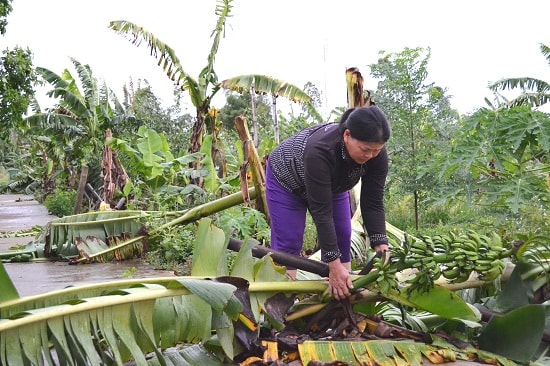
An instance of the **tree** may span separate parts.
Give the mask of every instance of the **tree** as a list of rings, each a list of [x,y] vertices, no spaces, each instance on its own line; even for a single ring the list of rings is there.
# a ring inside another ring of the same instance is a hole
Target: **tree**
[[[416,228],[419,228],[420,201],[426,197],[427,192],[435,187],[434,171],[426,169],[434,159],[437,152],[443,153],[445,145],[447,145],[458,114],[451,109],[444,89],[436,86],[432,83],[426,83],[428,73],[427,68],[430,57],[430,49],[414,48],[416,49],[405,48],[402,52],[396,53],[381,52],[381,57],[376,64],[370,65],[372,77],[379,79],[378,88],[374,94],[374,101],[384,110],[392,124],[392,135],[388,143],[391,159],[389,184],[399,187],[399,192],[412,194],[414,198],[414,212]]]
[[[12,0],[0,0],[0,34],[3,35],[5,34],[7,25],[7,17],[12,10],[13,9],[11,5]]]
[[[31,101],[34,97],[34,85],[37,79],[33,69],[32,60],[32,53],[28,50],[17,47],[12,50],[7,49],[3,51],[3,56],[0,60],[0,127],[0,138],[5,139],[9,136],[9,132],[19,124],[27,111]]]
[[[173,49],[145,29],[131,22],[123,20],[110,22],[109,28],[122,35],[129,37],[132,43],[139,46],[142,41],[146,42],[153,55],[158,58],[158,63],[167,72],[167,76],[177,84],[183,91],[187,91],[196,110],[196,119],[191,134],[190,153],[199,152],[206,127],[208,133],[212,133],[216,128],[215,113],[210,113],[211,109],[210,103],[221,87],[214,69],[215,58],[224,29],[226,20],[229,15],[231,7],[231,0],[218,1],[215,12],[218,18],[213,34],[213,43],[208,58],[208,62],[201,72],[198,78],[194,78],[184,70],[183,65]]]
[[[542,106],[550,101],[550,86],[549,82],[535,78],[529,77],[521,77],[517,78],[505,78],[493,83],[489,85],[489,88],[495,92],[509,90],[520,89],[521,94],[507,103],[511,107],[522,105],[530,105],[534,107]],[[550,47],[541,43],[540,46],[540,50],[550,66]]]
[[[7,49],[3,50],[0,59],[0,170],[5,178],[7,175],[4,167],[10,167],[13,171],[5,181],[6,185],[2,187],[11,190],[17,190],[23,187],[28,187],[28,183],[34,183],[28,172],[33,170],[24,157],[29,157],[24,150],[26,146],[20,142],[20,136],[17,130],[29,106],[34,101],[34,86],[37,80],[32,63],[32,52],[16,46],[13,50]],[[11,0],[0,0],[0,34],[4,36],[7,26],[7,16],[12,11]]]
[[[534,110],[528,104],[524,106],[491,110],[483,108],[461,121],[459,129],[453,139],[452,150],[448,155],[441,171],[448,177],[454,177],[464,171],[471,177],[471,184],[458,186],[450,192],[453,198],[473,196],[474,202],[484,206],[490,206],[494,213],[502,213],[503,223],[507,224],[506,230],[510,231],[515,224],[522,225],[521,230],[547,231],[546,225],[538,226],[529,223],[531,216],[521,213],[542,212],[544,217],[550,207],[550,188],[548,174],[550,170],[550,119],[547,114]]]
[[[234,130],[234,121],[236,117],[242,114],[248,120],[252,120],[251,101],[251,94],[249,93],[238,94],[228,91],[226,94],[226,104],[221,108],[219,118],[226,129],[230,130]],[[271,119],[270,103],[265,96],[258,96],[255,101],[256,115],[259,126],[263,128],[269,127]]]
[[[38,81],[34,72],[32,62],[32,52],[28,49],[25,50],[17,46],[13,50],[6,49],[2,51],[2,58],[0,58],[0,127],[0,139],[6,139],[12,129],[19,124],[23,116],[27,111],[30,103],[34,96],[34,84]],[[0,34],[4,36],[7,26],[7,17],[12,10],[11,4],[12,0],[0,0]]]

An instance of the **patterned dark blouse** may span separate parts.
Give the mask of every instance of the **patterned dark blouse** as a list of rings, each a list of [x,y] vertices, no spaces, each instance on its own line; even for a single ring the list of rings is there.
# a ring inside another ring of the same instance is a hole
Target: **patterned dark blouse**
[[[388,155],[385,147],[376,158],[374,158],[362,165],[355,163],[348,155],[344,147],[343,135],[339,131],[338,123],[327,123],[306,128],[295,135],[285,140],[273,150],[269,157],[269,164],[276,179],[284,188],[298,195],[306,201],[316,227],[323,261],[328,262],[335,260],[340,256],[336,241],[336,235],[332,215],[332,194],[345,192],[354,187],[362,177],[360,205],[364,225],[372,246],[387,243],[384,206],[383,201],[384,187],[388,170]]]

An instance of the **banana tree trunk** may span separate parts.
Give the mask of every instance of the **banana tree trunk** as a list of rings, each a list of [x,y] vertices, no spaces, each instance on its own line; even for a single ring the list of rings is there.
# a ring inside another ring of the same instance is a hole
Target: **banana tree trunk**
[[[244,162],[241,168],[241,189],[243,193],[248,190],[247,171],[249,164],[251,169],[253,182],[256,194],[256,209],[263,213],[268,224],[270,225],[270,220],[265,194],[265,174],[261,162],[254,144],[250,144],[251,139],[246,121],[242,115],[235,117],[234,123],[240,139],[243,143],[244,157]]]
[[[281,252],[261,245],[257,245],[252,248],[252,255],[256,258],[261,258],[267,255],[271,255],[275,262],[280,265],[293,267],[312,273],[316,274],[322,277],[328,277],[329,273],[328,265],[326,263],[309,259],[303,257]],[[237,252],[239,252],[244,242],[234,238],[230,238],[228,245],[228,249]]]
[[[280,136],[278,120],[277,111],[277,96],[273,95],[272,98],[272,111],[273,115],[274,131],[275,143],[279,145],[280,140]]]
[[[254,146],[256,149],[259,145],[258,126],[256,107],[256,99],[254,86],[251,86],[250,92],[251,100],[251,107],[253,126],[253,138]]]
[[[202,145],[204,134],[204,118],[205,112],[201,112],[201,108],[197,108],[197,115],[196,120],[192,128],[189,151],[191,153],[195,153],[200,151]],[[191,179],[192,183],[202,188],[204,187],[204,179],[201,177]],[[190,168],[194,169],[198,169],[200,166],[198,162],[194,162],[189,164]]]
[[[101,165],[103,181],[103,196],[102,201],[110,205],[114,205],[114,199],[116,190],[118,189],[122,191],[124,187],[129,181],[129,177],[126,171],[122,165],[118,157],[118,153],[106,145],[104,148]],[[112,137],[112,132],[109,128],[105,133],[105,140]]]

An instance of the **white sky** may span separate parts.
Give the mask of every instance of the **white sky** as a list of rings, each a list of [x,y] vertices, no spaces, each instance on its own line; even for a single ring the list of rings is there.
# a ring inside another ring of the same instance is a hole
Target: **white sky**
[[[550,45],[548,26],[549,2],[545,0],[452,0],[384,0],[378,1],[356,0],[234,0],[232,17],[228,19],[225,37],[221,41],[214,68],[220,80],[239,75],[255,73],[269,75],[302,87],[310,80],[322,91],[327,110],[346,105],[345,68],[358,67],[365,79],[365,88],[374,89],[376,85],[369,76],[369,64],[376,63],[379,51],[400,52],[405,48],[430,47],[432,54],[428,69],[428,81],[448,89],[452,106],[464,114],[485,104],[483,98],[493,96],[487,88],[488,83],[504,77],[534,77],[550,81],[550,68],[539,49],[539,43]],[[96,78],[103,80],[120,96],[124,84],[131,80],[146,79],[166,105],[172,104],[172,84],[145,47],[136,47],[123,37],[108,29],[110,20],[127,20],[142,26],[174,49],[186,72],[196,78],[206,63],[212,43],[211,34],[217,18],[214,12],[217,0],[87,0],[13,0],[5,36],[0,38],[0,50],[17,45],[30,48],[34,54],[33,65],[47,68],[59,74],[67,67],[74,73],[70,57],[90,66]]]

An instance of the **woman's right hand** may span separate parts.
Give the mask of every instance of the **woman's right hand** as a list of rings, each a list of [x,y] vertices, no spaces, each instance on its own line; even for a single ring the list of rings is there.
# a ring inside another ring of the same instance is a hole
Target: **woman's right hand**
[[[335,299],[340,300],[344,299],[350,295],[350,291],[353,287],[352,281],[350,277],[349,270],[340,262],[340,258],[328,263],[329,271],[329,286],[328,291]]]

